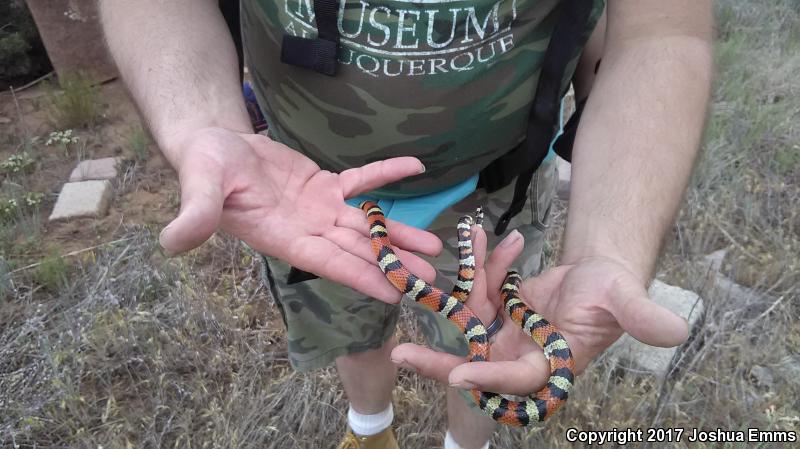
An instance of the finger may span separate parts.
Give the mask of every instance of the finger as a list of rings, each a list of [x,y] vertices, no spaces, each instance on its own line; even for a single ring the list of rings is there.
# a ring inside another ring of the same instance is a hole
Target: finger
[[[288,263],[301,270],[306,271],[356,290],[364,294],[390,304],[397,304],[401,298],[401,294],[387,279],[378,266],[344,250],[328,239],[320,236],[310,236],[299,239],[292,248],[291,256],[286,259]]]
[[[483,268],[486,260],[487,246],[487,237],[485,231],[482,226],[473,225],[471,228],[472,243],[476,269]]]
[[[462,364],[454,368],[450,373],[448,381],[452,387],[464,389],[476,389],[484,391],[525,396],[536,392],[545,386],[550,375],[548,363],[542,352],[534,352],[518,360],[512,361],[486,362],[475,362]]]
[[[337,244],[341,248],[361,258],[369,263],[377,266],[377,259],[371,248],[369,239],[354,230],[347,228],[336,227],[325,232],[322,236]],[[436,277],[436,271],[432,265],[420,257],[414,254],[399,248],[393,247],[393,249],[400,260],[408,270],[424,280],[432,284]]]
[[[425,377],[447,383],[450,371],[455,367],[466,362],[464,358],[450,354],[436,351],[425,347],[409,343],[405,343],[395,347],[392,352],[390,357],[392,362],[401,367],[412,370]]]
[[[488,261],[485,266],[487,283],[489,293],[493,294],[499,291],[507,275],[509,269],[522,252],[524,247],[524,237],[515,229],[505,237],[489,256]]]
[[[178,216],[162,230],[159,239],[161,245],[168,254],[175,255],[193,249],[207,240],[215,232],[219,225],[223,209],[224,195],[221,189],[223,181],[221,172],[202,164],[198,161],[188,160],[182,169],[180,178],[181,198],[181,207]]]
[[[478,226],[472,226],[471,230],[473,255],[475,260],[475,267],[473,284],[471,292],[467,300],[467,305],[477,316],[482,323],[487,324],[494,320],[497,315],[498,305],[492,302],[487,294],[487,290],[484,263],[486,258],[487,246],[487,239],[486,234],[482,227]]]
[[[652,301],[644,287],[632,278],[620,278],[612,288],[610,310],[622,328],[632,336],[643,343],[654,346],[663,347],[672,347],[683,343],[688,337],[688,326],[686,321],[669,310]]]
[[[393,244],[408,251],[417,252],[434,257],[440,254],[443,248],[441,240],[433,233],[410,226],[398,221],[387,218],[387,229],[389,229],[390,237]],[[352,229],[357,231],[367,237],[369,236],[369,225],[364,212],[360,209],[345,205],[344,210],[337,219],[336,225]]]
[[[349,198],[368,191],[376,189],[383,186],[410,176],[421,174],[426,170],[423,165],[417,158],[411,157],[398,157],[375,162],[359,167],[346,170],[339,174],[340,185],[345,199]]]

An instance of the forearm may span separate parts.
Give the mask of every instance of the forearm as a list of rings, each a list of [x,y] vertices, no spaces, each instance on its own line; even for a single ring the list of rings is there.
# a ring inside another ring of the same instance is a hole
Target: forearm
[[[710,37],[677,34],[643,39],[628,39],[618,36],[609,45],[614,49],[606,52],[577,135],[573,155],[572,184],[563,263],[572,263],[585,258],[603,256],[619,260],[645,283],[651,276],[664,234],[672,224],[686,186],[701,139],[709,94],[712,63]]]
[[[108,45],[124,80],[158,144],[174,167],[182,157],[180,141],[193,130],[209,127],[221,127],[241,132],[252,132],[241,92],[237,58],[230,34],[214,0],[141,0],[137,1],[115,0],[101,0],[99,4]]]

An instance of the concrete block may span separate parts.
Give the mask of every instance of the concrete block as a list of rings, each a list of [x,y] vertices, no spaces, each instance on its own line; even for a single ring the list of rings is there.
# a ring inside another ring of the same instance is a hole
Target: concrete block
[[[116,178],[118,173],[118,169],[121,159],[113,157],[98,159],[86,160],[79,163],[73,170],[69,178],[69,182],[76,182],[90,180],[110,180]]]
[[[106,180],[91,180],[86,181],[67,183],[63,186],[55,205],[52,213],[48,221],[65,220],[74,218],[91,217],[103,217],[108,211],[112,194],[112,187],[110,182]]]
[[[571,164],[560,157],[556,157],[556,162],[558,175],[557,186],[557,196],[563,200],[568,200],[570,195],[571,175]]]
[[[617,342],[608,349],[609,356],[616,359],[625,361],[624,365],[630,366],[637,369],[651,372],[661,376],[666,375],[672,358],[678,348],[661,348],[649,346],[638,341],[625,333]],[[701,317],[704,305],[702,300],[697,293],[666,284],[658,280],[654,280],[649,290],[650,297],[655,302],[687,320],[690,327]]]

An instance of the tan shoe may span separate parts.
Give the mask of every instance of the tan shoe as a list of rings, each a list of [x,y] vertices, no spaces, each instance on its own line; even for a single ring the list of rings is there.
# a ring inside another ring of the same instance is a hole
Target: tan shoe
[[[377,434],[369,436],[357,436],[348,428],[347,433],[337,447],[337,449],[399,449],[393,430],[390,427]]]

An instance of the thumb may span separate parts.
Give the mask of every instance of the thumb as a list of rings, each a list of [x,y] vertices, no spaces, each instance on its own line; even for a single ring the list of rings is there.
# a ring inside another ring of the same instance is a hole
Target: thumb
[[[162,230],[159,239],[161,245],[168,254],[175,255],[197,247],[211,237],[218,227],[220,222],[224,199],[224,195],[221,188],[223,181],[221,171],[211,169],[207,166],[201,166],[200,161],[195,162],[190,160],[186,162],[187,166],[182,167],[180,179],[181,195],[181,208],[177,217]]]
[[[688,338],[688,326],[685,320],[669,310],[652,301],[644,287],[633,278],[621,277],[616,282],[611,293],[611,312],[624,330],[639,341],[646,344],[659,347],[671,347],[679,345]]]

